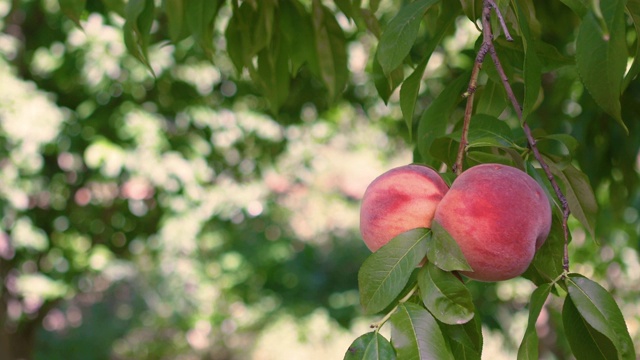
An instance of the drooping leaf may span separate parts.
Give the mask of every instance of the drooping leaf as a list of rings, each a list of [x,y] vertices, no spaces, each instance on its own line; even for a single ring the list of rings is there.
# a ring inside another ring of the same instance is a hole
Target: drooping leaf
[[[397,353],[398,359],[425,359],[452,360],[454,359],[435,318],[425,309],[419,305],[411,303],[404,303],[399,305],[397,311],[390,317],[391,331],[391,342]]]
[[[482,6],[483,2],[480,0],[460,0],[464,14],[473,22],[475,23],[477,19],[479,19],[482,13]]]
[[[378,10],[379,6],[381,0],[370,0],[369,2],[369,6],[371,10],[371,11],[375,13]]]
[[[372,75],[374,83],[380,97],[386,105],[393,92],[400,84],[404,79],[404,71],[402,66],[400,66],[389,74],[387,75],[384,73],[376,57],[374,57],[373,62],[373,73]]]
[[[320,0],[313,0],[312,15],[314,30],[314,36],[321,78],[327,88],[330,101],[335,101],[337,97],[341,94],[347,82],[349,73],[347,66],[346,40],[342,29],[329,9],[324,6]]]
[[[124,41],[128,51],[133,56],[146,66],[155,77],[155,74],[148,60],[148,48],[150,41],[150,33],[155,14],[155,6],[153,0],[130,0],[125,7],[125,23],[123,27]]]
[[[589,232],[595,240],[595,225],[598,208],[594,193],[590,185],[588,177],[581,171],[570,164],[566,166],[560,166],[551,158],[545,156],[545,160],[549,166],[552,172],[564,186],[564,194],[567,200],[571,213]]]
[[[503,121],[489,115],[483,114],[476,114],[471,119],[468,134],[468,143],[467,148],[484,147],[509,147],[515,145],[510,127]],[[461,131],[456,131],[449,136],[455,139],[459,139],[461,136]]]
[[[624,13],[625,1],[621,0],[598,1],[606,30],[601,24],[594,13],[590,10],[584,17],[579,27],[576,42],[576,64],[582,82],[598,105],[613,118],[628,132],[621,115],[620,97],[627,61],[627,51]]]
[[[291,71],[293,75],[299,70],[302,65],[306,64],[312,73],[320,79],[320,71],[314,39],[314,31],[312,21],[310,16],[305,10],[298,0],[287,0],[279,2],[279,16],[277,21],[280,26],[280,36],[288,42],[289,55],[291,62]]]
[[[502,84],[499,84],[490,79],[489,79],[484,87],[475,94],[478,98],[478,103],[476,107],[476,114],[484,114],[496,117],[503,113],[507,106],[507,102],[506,95],[502,86]]]
[[[567,6],[577,15],[581,18],[585,16],[588,10],[588,7],[586,3],[588,1],[584,0],[559,0]]]
[[[185,2],[184,10],[186,17],[185,21],[192,35],[199,45],[211,60],[213,56],[213,38],[214,22],[222,3],[220,0],[189,0]]]
[[[609,339],[614,345],[619,355],[619,359],[628,360],[636,359],[634,345],[629,333],[623,316],[617,304],[610,293],[599,284],[579,274],[571,274],[566,280],[569,296],[579,313],[589,325]]]
[[[59,0],[59,3],[61,11],[79,27],[82,28],[80,21],[82,14],[84,11],[86,3],[86,0]]]
[[[522,106],[522,122],[526,121],[528,116],[535,108],[538,102],[539,95],[542,90],[541,83],[542,68],[536,52],[536,47],[533,36],[529,27],[529,21],[525,15],[520,1],[512,1],[513,6],[516,11],[518,22],[522,36],[524,51],[523,77],[524,87],[524,98]]]
[[[432,231],[425,229],[413,229],[399,235],[367,258],[361,267],[358,274],[358,281],[360,293],[360,301],[365,313],[372,314],[380,311],[389,305],[403,289],[415,268],[424,258],[428,240]]]
[[[568,134],[548,134],[538,138],[538,142],[545,140],[553,140],[558,142],[565,146],[569,154],[573,154],[579,145],[578,141],[572,136]]]
[[[462,324],[468,322],[474,315],[474,307],[471,295],[464,283],[456,276],[453,273],[441,270],[429,261],[418,273],[418,284],[423,303],[433,316],[441,322],[448,324]]]
[[[349,347],[344,356],[344,360],[395,360],[396,356],[395,352],[389,341],[383,336],[376,331],[367,333],[357,338]]]
[[[463,324],[452,325],[441,323],[440,326],[443,333],[449,344],[455,359],[458,360],[480,360],[483,346],[482,327],[480,317],[477,313],[471,320]]]
[[[640,73],[640,0],[627,0],[626,8],[633,22],[636,35],[636,42],[635,53],[633,56],[633,62],[631,66],[625,75],[622,87],[622,92],[626,89],[631,81]]]
[[[459,12],[459,4],[455,1],[443,2],[443,11],[438,17],[438,22],[436,26],[436,32],[429,40],[423,53],[424,58],[413,71],[411,75],[403,82],[400,92],[400,106],[409,131],[409,137],[412,138],[413,126],[413,120],[417,98],[419,93],[421,81],[428,62],[433,52],[455,20]]]
[[[335,0],[336,5],[348,19],[353,19],[358,16],[357,15],[357,10],[355,9],[354,8],[351,0]]]
[[[542,67],[542,72],[549,72],[565,66],[571,66],[575,65],[574,58],[563,54],[559,49],[552,45],[539,39],[535,39],[533,44],[535,47],[535,51]],[[501,57],[505,56],[515,63],[520,63],[524,64],[525,53],[521,38],[514,35],[514,41],[508,41],[502,37],[495,39],[494,44],[497,52]],[[498,80],[494,75],[493,80]],[[508,63],[502,65],[508,67]]]
[[[432,167],[433,166],[438,166],[440,162],[446,164],[450,168],[452,167],[456,159],[457,154],[459,146],[459,142],[446,136],[434,139],[428,151],[429,161],[433,163]]]
[[[400,92],[400,106],[403,113],[403,116],[409,132],[409,137],[411,140],[413,131],[413,118],[415,110],[415,107],[421,84],[423,75],[430,56],[430,53],[429,56],[423,59],[402,84]]]
[[[463,98],[462,94],[468,85],[470,73],[466,72],[450,82],[447,86],[430,105],[423,113],[420,119],[416,136],[417,148],[422,159],[422,163],[433,166],[439,165],[430,152],[431,147],[434,141],[445,134],[450,117],[456,106]]]
[[[562,227],[562,220],[559,211],[555,211],[552,216],[552,224],[550,233],[544,243],[536,253],[532,262],[529,267],[522,276],[530,280],[537,285],[541,286],[545,283],[553,281],[563,272],[564,239],[564,233]]]
[[[187,27],[185,25],[185,0],[163,0],[163,9],[167,17],[168,32],[171,40],[175,43],[181,40],[188,35]]]
[[[417,0],[401,8],[397,15],[391,20],[382,34],[378,47],[377,57],[385,74],[389,74],[403,63],[417,37],[420,24],[422,17],[430,7],[441,0]]]
[[[427,246],[427,256],[429,260],[439,268],[446,271],[473,271],[469,264],[467,262],[460,248],[456,242],[451,236],[438,222],[434,220],[431,225],[432,237]]]
[[[279,41],[275,41],[269,49],[263,49],[258,55],[258,59],[257,63],[258,67],[256,73],[258,78],[254,79],[257,83],[262,85],[263,92],[269,100],[272,111],[275,113],[285,101],[289,93],[290,82],[289,79],[289,61],[288,52],[286,47],[286,43]]]
[[[571,348],[573,354],[577,360],[603,360],[618,359],[618,354],[614,345],[609,338],[596,330],[583,318],[573,302],[571,297],[567,296],[564,302],[562,313],[563,323],[567,340]]]
[[[535,360],[539,359],[538,354],[538,337],[535,325],[545,302],[552,289],[552,285],[548,283],[541,285],[532,293],[529,308],[529,315],[528,322],[524,337],[518,351],[518,360]]]
[[[366,27],[377,39],[380,39],[382,31],[380,24],[375,14],[368,9],[364,8],[360,8],[360,13]]]

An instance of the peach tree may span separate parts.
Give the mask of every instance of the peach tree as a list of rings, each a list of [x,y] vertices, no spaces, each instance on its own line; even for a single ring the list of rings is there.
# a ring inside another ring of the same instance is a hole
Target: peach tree
[[[282,114],[300,109],[304,103],[312,103],[321,111],[344,100],[367,106],[366,88],[350,79],[349,45],[360,41],[359,34],[373,34],[376,49],[371,51],[368,83],[374,83],[378,98],[388,104],[398,104],[404,129],[394,128],[414,150],[413,162],[433,168],[452,190],[465,173],[483,164],[498,164],[519,170],[543,189],[546,199],[529,209],[514,222],[525,228],[550,204],[550,226],[536,227],[535,254],[522,261],[528,268],[513,273],[531,281],[537,288],[530,294],[528,323],[518,350],[518,359],[534,359],[540,356],[536,322],[549,298],[562,301],[560,323],[571,353],[578,359],[636,359],[634,345],[615,295],[589,276],[572,271],[569,255],[573,231],[584,232],[597,240],[596,222],[611,230],[602,217],[621,218],[624,211],[637,205],[638,174],[635,164],[639,146],[637,101],[640,91],[635,80],[640,70],[640,3],[636,0],[559,0],[540,2],[529,0],[416,0],[412,1],[346,0],[235,0],[227,1],[181,0],[102,1],[122,16],[127,51],[154,72],[154,64],[147,52],[152,45],[193,41],[203,57],[218,63],[228,63],[266,99],[267,111],[284,124],[291,119]],[[358,283],[362,308],[366,315],[380,316],[372,331],[357,338],[345,353],[345,359],[479,359],[483,351],[480,310],[471,292],[474,262],[453,228],[431,218],[439,212],[440,201],[424,216],[396,211],[396,223],[415,216],[430,220],[413,223],[378,246],[360,268]],[[495,220],[498,233],[511,214],[525,206],[517,201],[520,190],[478,191],[471,196],[491,202],[493,194],[516,198],[512,211],[505,211],[507,203],[497,209],[505,221]],[[60,8],[79,25],[90,3],[82,0],[60,0]],[[478,222],[455,217],[457,210],[450,210],[453,223],[472,227]],[[475,28],[471,49],[458,45],[467,41],[464,28]],[[391,329],[390,341],[378,332],[387,323]],[[632,210],[625,226],[636,232]],[[419,198],[417,189],[406,190],[410,201]],[[393,224],[374,230],[375,236],[386,232]],[[611,209],[597,209],[598,201],[609,204]],[[517,228],[511,240],[521,242]],[[604,194],[597,198],[593,189],[601,189]],[[451,190],[442,194],[443,203]]]
[[[426,0],[412,2],[402,7],[387,25],[380,38],[375,60],[379,66],[379,81],[390,91],[400,85],[399,100],[409,131],[417,143],[414,161],[451,172],[452,188],[442,196],[425,200],[418,182],[400,178],[394,186],[381,188],[377,178],[369,187],[362,205],[361,226],[366,244],[372,226],[383,240],[375,239],[377,249],[363,264],[358,275],[361,300],[365,313],[386,315],[370,326],[375,330],[356,339],[345,354],[345,359],[479,359],[482,354],[482,333],[478,313],[460,272],[472,279],[499,281],[522,275],[537,285],[530,298],[528,324],[518,350],[518,359],[539,359],[538,338],[535,325],[548,296],[563,298],[562,319],[567,340],[576,359],[634,359],[637,355],[623,316],[613,296],[596,282],[583,275],[570,271],[568,249],[571,236],[567,222],[571,213],[593,236],[596,210],[596,199],[586,175],[570,162],[578,142],[562,132],[549,134],[535,130],[528,124],[544,100],[546,77],[560,71],[575,71],[595,103],[625,130],[619,97],[638,72],[636,50],[626,42],[628,23],[636,24],[638,14],[634,2],[617,1],[601,2],[561,1],[579,17],[571,57],[546,43],[532,3],[516,1],[475,1],[443,2]],[[472,68],[459,74],[423,111],[415,125],[414,120],[421,82],[430,57],[450,25],[463,13],[479,28]],[[529,173],[524,177],[536,187],[538,198],[529,196],[531,184],[512,182],[513,174],[476,175],[485,163],[505,164]],[[413,199],[433,205],[428,210],[398,205]],[[556,141],[566,149],[562,154],[537,144]],[[387,224],[386,216],[422,220],[417,224],[397,221]],[[389,322],[391,341],[380,335],[379,328]],[[404,77],[405,64],[414,64],[409,76]],[[369,200],[368,193],[376,193],[376,200]],[[457,112],[458,103],[464,103],[464,110]],[[556,204],[551,215],[548,202]],[[543,200],[541,186],[547,189]],[[627,66],[627,57],[635,59]]]

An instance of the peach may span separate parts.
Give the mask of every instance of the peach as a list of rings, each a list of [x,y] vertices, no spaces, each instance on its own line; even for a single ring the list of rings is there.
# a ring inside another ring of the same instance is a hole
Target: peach
[[[429,228],[437,206],[448,189],[447,185],[436,171],[426,166],[411,164],[392,169],[379,176],[367,187],[362,200],[360,215],[360,229],[363,240],[369,249],[374,252],[398,235],[412,229],[422,227]]]
[[[539,184],[526,173],[513,167],[497,164],[483,164],[468,169],[453,181],[450,189],[439,204],[436,210],[434,220],[441,224],[458,244],[473,272],[461,272],[468,277],[482,281],[497,281],[509,279],[519,276],[528,268],[536,252],[542,245],[548,236],[551,225],[551,207],[545,193]]]

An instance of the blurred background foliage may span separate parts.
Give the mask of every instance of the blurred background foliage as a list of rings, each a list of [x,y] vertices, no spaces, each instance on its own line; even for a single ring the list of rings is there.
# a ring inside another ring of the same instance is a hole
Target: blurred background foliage
[[[225,27],[232,22],[232,5],[220,7],[210,48],[199,46],[197,39],[168,34],[162,16],[152,23],[147,58],[153,73],[127,51],[123,36],[124,4],[116,0],[88,1],[80,19],[82,29],[62,13],[58,0],[0,0],[0,280],[0,352],[13,358],[58,359],[272,359],[293,358],[341,358],[349,343],[366,329],[370,320],[361,316],[357,287],[357,271],[369,252],[358,237],[358,202],[368,183],[386,169],[413,161],[413,149],[395,92],[384,93],[375,69],[376,23],[365,17],[352,22],[345,14],[344,1],[323,1],[323,14],[335,18],[344,48],[344,85],[328,86],[318,65],[303,61],[283,94],[278,95],[246,69],[238,74],[238,60],[227,54]],[[622,97],[624,119],[630,134],[599,110],[573,72],[560,69],[543,77],[544,99],[530,119],[533,127],[552,133],[570,133],[580,143],[574,161],[589,177],[599,203],[596,240],[572,221],[571,269],[597,280],[613,293],[620,304],[633,339],[640,345],[640,262],[640,190],[640,84],[632,81]],[[486,356],[512,359],[526,327],[526,305],[533,285],[522,278],[496,284],[472,283],[471,287],[484,323]],[[459,18],[429,61],[422,84],[416,117],[458,73],[471,68],[478,31],[467,18]],[[560,2],[535,3],[540,26],[548,28],[545,40],[568,54],[575,39],[575,16]],[[555,335],[562,330],[558,309],[562,305],[551,300],[538,321],[544,358],[566,358],[567,346]],[[384,26],[403,1],[370,1],[360,4]],[[319,2],[300,1],[301,11],[310,15]],[[629,45],[636,44],[635,32],[629,30]]]

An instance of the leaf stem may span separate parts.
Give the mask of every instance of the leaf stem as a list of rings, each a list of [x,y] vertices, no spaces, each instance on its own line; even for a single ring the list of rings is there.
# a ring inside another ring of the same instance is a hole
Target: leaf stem
[[[483,41],[476,57],[468,90],[465,94],[467,97],[467,104],[465,111],[462,133],[456,161],[453,167],[453,171],[459,175],[462,171],[463,160],[465,151],[468,144],[468,135],[469,125],[473,109],[473,94],[476,90],[478,73],[487,53],[490,55],[498,73],[506,93],[522,125],[528,144],[534,155],[544,172],[561,204],[563,217],[562,228],[563,226],[564,241],[563,269],[565,273],[569,272],[568,244],[569,238],[568,219],[570,212],[567,200],[560,188],[552,173],[550,168],[537,148],[536,141],[528,124],[522,118],[522,108],[515,95],[493,44],[493,35],[490,21],[492,8],[498,17],[508,40],[512,39],[508,32],[501,13],[494,0],[484,0],[482,20],[482,27]]]
[[[375,328],[377,330],[376,331],[386,323],[392,314],[396,311],[400,304],[402,304],[409,300],[410,297],[416,292],[418,288],[418,284],[416,283],[412,289],[402,298],[399,300],[397,305],[390,311],[379,321],[370,325],[371,328]]]

